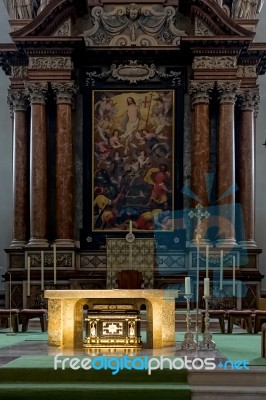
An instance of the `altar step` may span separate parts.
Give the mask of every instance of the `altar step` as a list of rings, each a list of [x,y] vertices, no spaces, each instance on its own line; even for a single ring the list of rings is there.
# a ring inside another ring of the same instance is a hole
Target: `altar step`
[[[248,371],[233,371],[229,370],[225,371],[220,370],[208,371],[188,371],[188,383],[190,387],[192,395],[191,400],[222,400],[226,398],[228,400],[264,400],[266,397],[266,370],[262,367],[252,367],[252,369]]]
[[[77,397],[80,400],[90,399],[97,400],[107,399],[110,400],[134,400],[137,398],[140,400],[150,400],[148,399],[160,400],[164,398],[168,400],[174,400],[178,399],[187,400],[191,400],[191,393],[187,381],[187,371],[171,371],[167,370],[159,371],[154,371],[153,375],[148,375],[147,371],[121,371],[116,375],[112,375],[110,370],[104,371],[86,370],[73,370],[69,369],[61,370],[55,370],[44,368],[1,368],[0,397],[4,399],[21,400],[26,398],[30,400],[36,399],[41,400],[54,400],[72,400]]]

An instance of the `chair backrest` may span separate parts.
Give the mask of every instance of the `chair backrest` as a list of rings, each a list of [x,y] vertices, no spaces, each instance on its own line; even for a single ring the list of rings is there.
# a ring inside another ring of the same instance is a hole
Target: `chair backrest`
[[[142,272],[141,272],[137,270],[122,270],[117,273],[117,280],[118,288],[121,289],[140,289],[142,284]]]

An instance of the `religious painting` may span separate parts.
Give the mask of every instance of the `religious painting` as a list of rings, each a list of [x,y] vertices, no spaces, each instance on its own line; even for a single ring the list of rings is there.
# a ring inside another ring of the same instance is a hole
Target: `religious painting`
[[[92,164],[93,183],[92,192],[92,231],[123,231],[128,230],[130,225],[136,232],[156,230],[173,231],[173,225],[172,216],[174,180],[174,120],[173,116],[174,104],[174,90],[139,91],[95,90],[93,94],[92,109],[92,147],[93,151]]]

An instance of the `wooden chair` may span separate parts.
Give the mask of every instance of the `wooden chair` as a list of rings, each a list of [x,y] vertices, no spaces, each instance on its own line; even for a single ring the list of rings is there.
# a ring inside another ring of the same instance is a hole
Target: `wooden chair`
[[[262,325],[264,323],[266,323],[266,310],[254,310],[253,313],[255,317],[254,333],[257,333],[261,331]]]
[[[12,324],[13,332],[18,332],[19,321],[19,317],[20,311],[17,309],[11,309],[11,319],[10,324]],[[10,309],[0,309],[0,319],[8,320],[10,317]]]
[[[248,333],[252,333],[252,311],[250,310],[228,310],[226,314],[227,314],[228,318],[228,333],[232,333],[233,329],[234,322],[240,320],[241,324],[243,322],[246,326]]]
[[[39,318],[40,320],[41,327],[42,331],[43,332],[47,331],[47,310],[45,309],[23,309],[20,314],[22,325],[22,332],[26,332],[28,330],[28,326],[29,320],[35,318]]]

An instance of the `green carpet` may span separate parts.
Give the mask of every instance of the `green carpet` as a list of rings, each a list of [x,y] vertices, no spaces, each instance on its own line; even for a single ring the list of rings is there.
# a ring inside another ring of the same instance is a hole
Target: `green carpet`
[[[135,399],[146,400],[152,399],[159,400],[163,398],[171,400],[177,399],[190,400],[191,396],[190,389],[187,383],[187,375],[186,371],[172,371],[168,370],[156,371],[151,375],[147,375],[147,371],[129,371],[125,370],[121,371],[116,375],[112,375],[110,371],[78,370],[74,371],[70,369],[54,371],[52,368],[42,368],[41,363],[39,364],[39,368],[25,368],[25,359],[23,356],[24,362],[24,368],[1,368],[0,396],[4,399],[26,399],[51,400],[56,399],[71,400],[77,397],[81,400],[90,398],[94,400],[106,399],[109,400],[120,400],[124,399],[131,400]]]

